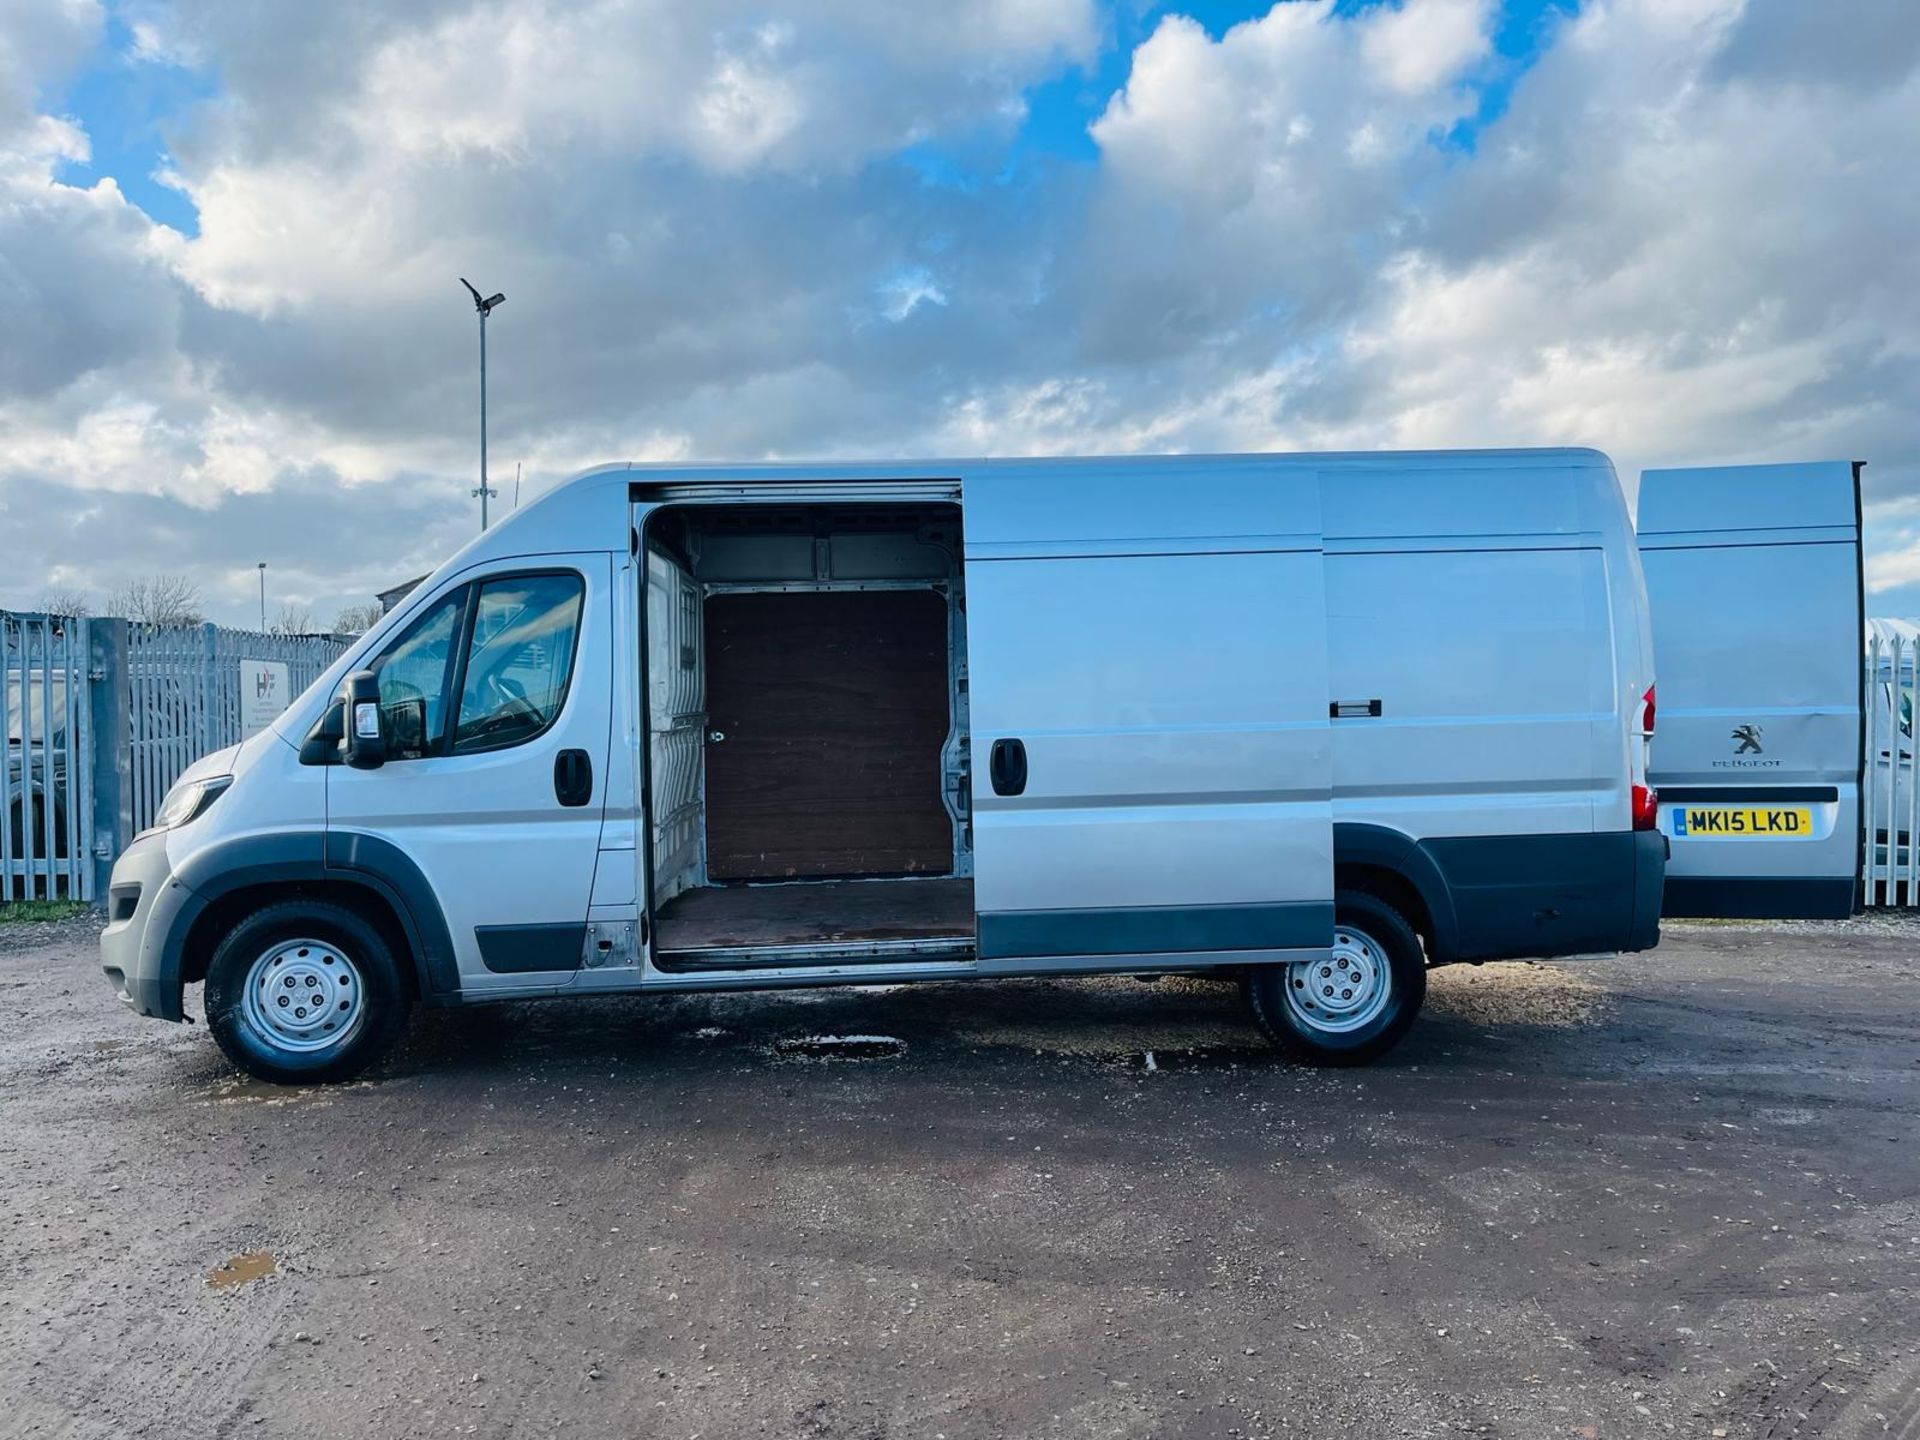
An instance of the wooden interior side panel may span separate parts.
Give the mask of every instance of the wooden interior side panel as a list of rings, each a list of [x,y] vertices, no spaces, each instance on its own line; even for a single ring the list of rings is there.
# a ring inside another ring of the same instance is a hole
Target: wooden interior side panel
[[[706,755],[707,872],[712,880],[946,873],[953,867],[952,829],[941,799],[941,751],[949,726],[946,598],[932,590],[711,595],[705,605],[709,737]]]

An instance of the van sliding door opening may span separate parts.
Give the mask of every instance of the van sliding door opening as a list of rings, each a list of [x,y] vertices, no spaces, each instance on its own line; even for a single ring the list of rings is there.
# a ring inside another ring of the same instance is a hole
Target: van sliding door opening
[[[667,969],[809,963],[811,948],[844,962],[850,944],[880,959],[970,952],[973,935],[972,865],[966,796],[966,683],[959,513],[952,505],[675,506],[653,514],[647,526],[651,834],[655,957]]]

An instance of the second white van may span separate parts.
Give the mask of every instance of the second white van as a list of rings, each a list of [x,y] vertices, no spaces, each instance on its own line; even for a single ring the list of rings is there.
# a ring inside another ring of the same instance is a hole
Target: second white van
[[[1655,704],[1645,589],[1622,495],[1604,455],[1562,451],[602,468],[576,477],[475,540],[421,585],[260,736],[196,763],[114,869],[102,956],[109,981],[138,1013],[177,1021],[196,982],[210,1029],[235,1064],[272,1081],[336,1080],[361,1070],[396,1037],[411,1007],[536,997],[1070,974],[1211,971],[1238,976],[1265,1033],[1300,1060],[1352,1064],[1388,1051],[1416,1019],[1429,964],[1647,948],[1656,942],[1665,853],[1645,772]]]

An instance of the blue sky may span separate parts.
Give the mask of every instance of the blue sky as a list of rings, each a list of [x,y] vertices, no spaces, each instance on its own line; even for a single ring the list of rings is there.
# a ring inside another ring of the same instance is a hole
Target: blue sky
[[[190,235],[198,233],[198,215],[189,197],[155,177],[172,168],[168,138],[191,120],[195,108],[219,97],[218,77],[210,70],[138,56],[134,33],[119,13],[110,9],[104,30],[82,69],[52,98],[51,111],[73,117],[86,131],[92,147],[88,163],[69,162],[58,174],[65,183],[85,185],[112,176],[128,199],[154,220]]]

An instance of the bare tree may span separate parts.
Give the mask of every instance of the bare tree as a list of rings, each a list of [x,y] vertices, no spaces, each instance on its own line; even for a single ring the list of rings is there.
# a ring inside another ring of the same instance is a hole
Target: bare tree
[[[186,625],[203,623],[205,617],[199,586],[183,575],[161,573],[128,577],[109,593],[104,608],[106,614],[150,625]]]
[[[296,636],[314,633],[314,623],[311,607],[295,602],[286,602],[280,606],[269,629],[269,633],[282,636]]]
[[[48,615],[87,616],[92,613],[92,601],[89,592],[80,587],[53,585],[44,590],[38,600],[38,608]]]
[[[364,633],[380,621],[384,612],[376,601],[344,608],[337,614],[333,626],[333,634],[356,636]]]

